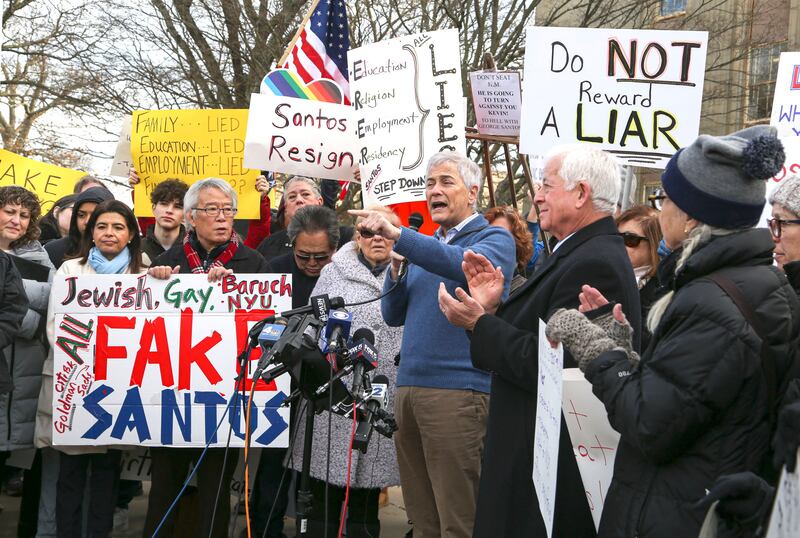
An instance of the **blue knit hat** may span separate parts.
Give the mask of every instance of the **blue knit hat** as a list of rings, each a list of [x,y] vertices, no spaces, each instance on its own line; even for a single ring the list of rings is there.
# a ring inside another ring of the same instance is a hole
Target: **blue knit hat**
[[[662,175],[662,183],[668,197],[689,216],[703,223],[719,228],[734,229],[751,227],[756,225],[762,213],[765,202],[766,180],[780,171],[785,160],[784,150],[774,127],[761,125],[752,127],[721,137],[701,135],[690,145],[678,151],[670,160]]]

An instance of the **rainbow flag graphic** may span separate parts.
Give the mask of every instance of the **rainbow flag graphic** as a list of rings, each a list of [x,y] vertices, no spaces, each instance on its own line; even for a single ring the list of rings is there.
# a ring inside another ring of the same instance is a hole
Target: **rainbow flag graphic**
[[[336,82],[326,79],[317,79],[307,84],[294,72],[284,68],[280,68],[272,71],[266,75],[262,81],[261,88],[261,93],[270,93],[274,95],[342,104],[343,100],[342,90]]]

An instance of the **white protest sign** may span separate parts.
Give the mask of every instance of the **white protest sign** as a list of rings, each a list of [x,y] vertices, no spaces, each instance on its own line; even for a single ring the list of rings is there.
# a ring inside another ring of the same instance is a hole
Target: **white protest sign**
[[[797,538],[800,534],[800,472],[788,473],[784,467],[781,475],[769,522],[766,538]]]
[[[546,323],[539,319],[539,336],[536,420],[534,438],[533,467],[533,481],[543,519],[549,536],[552,536],[558,467],[559,442],[561,427],[561,414],[560,403],[562,396],[563,347],[560,343],[556,349],[551,347],[545,333]]]
[[[527,30],[520,149],[525,154],[542,155],[556,145],[581,142],[593,144],[616,155],[622,164],[663,169],[669,159],[679,148],[689,145],[698,136],[707,44],[707,32],[577,28],[529,27]]]
[[[435,152],[450,150],[465,153],[465,118],[460,64],[461,60],[457,30],[451,29],[412,35],[379,42],[351,50],[348,54],[351,96],[356,121],[357,147],[362,180],[380,163],[382,180],[371,185],[369,189],[362,185],[365,206],[377,203],[383,205],[424,200],[426,164]]]
[[[143,275],[104,275],[60,276],[54,280],[51,300],[54,312],[53,445],[205,446],[224,446],[231,430],[231,446],[244,446],[245,416],[241,393],[233,394],[238,373],[237,357],[244,348],[252,324],[276,312],[291,308],[291,274],[231,275],[216,283],[209,283],[206,275],[178,275],[163,281]],[[288,409],[279,407],[290,391],[287,375],[269,383],[260,380],[255,384],[250,421],[252,446],[288,446]],[[259,350],[254,350],[247,360],[245,391],[250,391]],[[232,397],[234,403],[216,431]]]
[[[586,380],[582,372],[577,368],[563,369],[563,387],[562,406],[570,437],[589,505],[596,527],[598,527],[606,494],[611,482],[616,454],[620,436],[610,425],[604,405],[592,392],[591,384]]]
[[[352,107],[340,104],[265,94],[253,94],[251,99],[244,152],[244,167],[328,179],[352,179],[357,166],[354,155],[357,146],[352,123]]]
[[[473,104],[478,132],[489,135],[518,136],[520,131],[521,93],[520,72],[503,72],[477,71],[469,74]]]
[[[121,130],[114,157],[109,175],[128,178],[129,174],[129,170],[133,165],[133,160],[131,150],[131,142],[132,116],[128,115],[123,120]]]

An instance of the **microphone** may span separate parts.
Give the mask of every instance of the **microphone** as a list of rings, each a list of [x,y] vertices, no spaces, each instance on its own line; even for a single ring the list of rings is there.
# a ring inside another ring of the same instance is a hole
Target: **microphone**
[[[353,376],[352,393],[355,398],[359,398],[363,391],[363,387],[364,373],[377,367],[377,352],[374,347],[374,343],[375,339],[372,331],[362,327],[355,332],[352,339],[358,343],[353,348],[354,355],[350,358],[353,365]]]
[[[357,424],[357,428],[353,438],[353,449],[356,449],[365,454],[373,430],[372,419],[373,415],[381,409],[386,407],[389,381],[387,377],[383,375],[376,375],[372,382],[372,391],[367,399],[366,404],[365,418]]]
[[[342,308],[346,305],[343,297],[330,297],[326,294],[316,296],[312,296],[309,301],[308,305],[292,309],[281,313],[282,317],[288,317],[300,314],[313,314],[315,318],[323,322],[327,322],[330,310]]]
[[[424,217],[418,212],[413,212],[409,217],[409,223],[408,228],[414,231],[414,232],[418,232],[420,227],[424,224]],[[402,261],[398,270],[398,280],[402,279],[406,275],[408,268],[408,259],[406,258],[402,260]]]
[[[340,341],[346,342],[348,340],[353,318],[352,314],[343,309],[330,310],[325,328],[325,339],[327,343],[326,352],[335,352],[339,350],[340,345]]]

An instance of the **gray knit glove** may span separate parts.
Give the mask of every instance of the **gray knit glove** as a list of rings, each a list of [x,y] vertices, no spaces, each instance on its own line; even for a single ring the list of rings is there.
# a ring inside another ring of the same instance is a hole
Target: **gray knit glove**
[[[632,345],[633,328],[627,320],[623,323],[618,322],[613,315],[613,311],[609,312],[591,320],[596,325],[600,327],[615,343],[619,347],[625,350],[631,364],[634,368],[639,363],[640,355],[633,350]]]
[[[602,328],[591,321],[582,313],[577,310],[558,309],[551,317],[546,326],[546,335],[550,340],[562,342],[578,363],[580,370],[584,373],[590,362],[603,353],[620,347]]]

